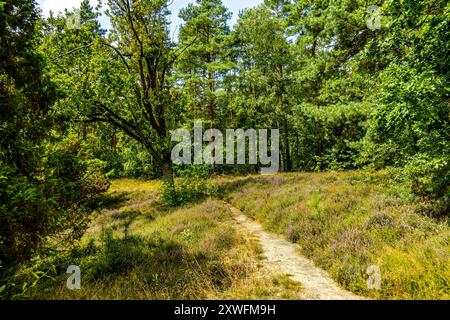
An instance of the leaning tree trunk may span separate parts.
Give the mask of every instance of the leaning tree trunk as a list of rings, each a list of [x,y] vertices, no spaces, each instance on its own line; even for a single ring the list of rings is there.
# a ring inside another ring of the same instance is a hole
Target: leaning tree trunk
[[[164,180],[166,180],[170,185],[174,186],[174,180],[173,163],[171,157],[171,152],[167,150],[163,151],[163,155],[159,155],[155,154],[155,150],[147,144],[147,149],[151,156],[152,155],[153,160],[156,164],[161,170],[162,171]]]
[[[161,167],[163,174],[164,178],[170,185],[174,186],[174,175],[172,165],[171,163],[164,163]]]
[[[165,152],[162,158],[164,160],[159,165],[163,173],[163,177],[170,185],[174,186],[174,178],[173,165],[170,152]]]

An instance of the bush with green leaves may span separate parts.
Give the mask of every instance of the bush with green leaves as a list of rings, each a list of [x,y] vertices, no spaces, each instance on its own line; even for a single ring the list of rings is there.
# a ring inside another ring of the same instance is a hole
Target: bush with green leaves
[[[4,294],[13,294],[8,284],[17,270],[34,256],[51,252],[50,248],[57,249],[62,242],[69,246],[81,237],[88,224],[89,211],[86,207],[97,195],[107,190],[109,183],[102,174],[103,163],[95,159],[83,146],[83,141],[67,134],[62,123],[55,116],[54,103],[59,92],[47,73],[42,56],[38,53],[36,36],[38,33],[35,27],[40,18],[34,0],[4,1],[0,22],[0,198],[0,287]]]
[[[362,156],[366,161],[379,167],[390,166],[404,167],[410,182],[411,191],[418,195],[440,199],[444,213],[449,211],[450,181],[449,169],[450,165],[450,62],[448,53],[450,49],[450,6],[447,1],[409,1],[390,1],[387,9],[391,16],[390,32],[383,46],[396,52],[390,65],[380,76],[380,91],[376,99],[377,107],[373,112]]]
[[[215,184],[210,184],[200,179],[182,179],[174,185],[172,185],[166,181],[163,184],[160,194],[160,200],[163,204],[174,207],[181,206],[185,204],[199,200],[205,197],[218,195],[218,188]]]
[[[298,170],[304,170],[349,169],[357,167],[356,159],[358,159],[359,153],[358,142],[363,138],[366,133],[367,121],[370,109],[370,104],[366,103],[352,103],[354,104],[329,106],[321,108],[313,105],[304,105],[294,108],[295,116],[294,121],[297,132],[299,136],[295,151],[298,163]]]
[[[102,174],[103,163],[95,159],[84,158],[80,151],[78,146],[70,145],[63,149],[57,148],[52,152],[45,155],[45,162],[37,164],[36,173],[30,177],[20,174],[13,167],[3,164],[0,169],[0,244],[0,259],[5,266],[13,266],[17,263],[25,261],[49,243],[58,239],[69,243],[81,237],[88,224],[89,211],[87,206],[95,197],[108,189],[109,183]]]

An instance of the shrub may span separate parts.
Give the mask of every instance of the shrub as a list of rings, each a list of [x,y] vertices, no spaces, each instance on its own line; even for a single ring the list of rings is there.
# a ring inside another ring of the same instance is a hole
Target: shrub
[[[364,136],[366,132],[366,124],[370,108],[370,104],[353,103],[348,105],[337,105],[320,108],[310,105],[302,105],[297,107],[296,111],[298,115],[297,119],[296,128],[299,134],[298,149],[298,156],[299,170],[347,169],[357,167],[356,161],[359,155],[357,144]]]
[[[200,180],[189,180],[185,179],[187,180],[182,180],[174,186],[167,182],[164,182],[161,191],[160,196],[160,200],[163,204],[174,207],[183,205],[203,198],[207,196],[216,196],[218,192],[218,187],[214,185],[211,185]]]
[[[28,261],[32,256],[47,252],[46,247],[57,248],[57,243],[63,243],[69,247],[75,244],[77,240],[81,238],[88,225],[90,211],[87,204],[95,200],[97,196],[108,189],[109,183],[101,173],[104,163],[95,159],[89,158],[77,141],[69,143],[70,137],[58,144],[46,147],[44,160],[35,163],[34,171],[26,175],[22,174],[15,168],[2,163],[0,158],[0,265],[4,266],[0,271],[1,279],[0,286],[4,285],[15,272],[20,264]]]

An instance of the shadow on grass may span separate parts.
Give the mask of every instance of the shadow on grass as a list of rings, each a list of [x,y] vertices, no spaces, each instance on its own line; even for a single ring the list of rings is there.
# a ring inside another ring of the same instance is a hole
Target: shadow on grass
[[[115,283],[126,283],[127,288],[134,287],[142,288],[148,292],[167,292],[169,298],[176,298],[184,297],[189,291],[192,296],[196,292],[200,292],[207,287],[214,287],[218,290],[223,290],[232,285],[232,277],[235,276],[219,257],[208,256],[203,253],[189,250],[184,244],[173,239],[165,239],[158,237],[151,239],[146,237],[132,236],[115,237],[111,230],[105,230],[100,243],[96,244],[91,243],[79,249],[77,256],[83,273],[83,277],[86,286],[91,287],[99,286],[106,289]]]
[[[88,279],[95,280],[112,277],[125,276],[132,272],[136,272],[142,276],[144,281],[149,274],[159,273],[174,269],[183,262],[185,254],[182,246],[174,241],[161,239],[153,240],[137,236],[126,236],[118,238],[113,236],[111,230],[106,230],[103,236],[102,244],[96,255],[96,259],[88,264]]]
[[[123,206],[123,204],[129,199],[131,193],[127,192],[116,192],[112,193],[105,193],[96,197],[87,205],[92,211],[97,210],[97,211],[105,209],[112,209],[110,210],[118,209]]]

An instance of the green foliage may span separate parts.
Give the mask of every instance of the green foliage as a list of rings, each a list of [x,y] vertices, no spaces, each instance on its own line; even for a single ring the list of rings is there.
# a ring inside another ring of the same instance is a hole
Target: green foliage
[[[405,167],[406,176],[408,177],[410,188],[415,194],[427,198],[439,199],[434,205],[431,213],[436,215],[448,213],[450,209],[450,162],[447,156],[435,157],[431,157],[427,155],[415,155]]]
[[[294,111],[296,115],[293,119],[294,125],[298,136],[294,144],[298,163],[296,168],[302,170],[351,169],[357,167],[357,161],[360,149],[359,142],[364,136],[366,132],[366,125],[371,107],[368,104],[356,103],[345,105],[336,105],[329,109],[327,108],[319,109],[312,105],[295,107]]]
[[[44,40],[41,47],[51,68],[51,74],[63,93],[57,109],[61,116],[89,122],[84,124],[72,124],[71,128],[84,138],[90,129],[95,157],[108,162],[107,172],[111,176],[158,177],[162,174],[172,182],[172,165],[168,155],[170,129],[178,127],[191,127],[195,120],[207,120],[212,128],[280,128],[281,167],[283,171],[303,170],[352,169],[368,165],[377,168],[389,166],[404,167],[418,160],[423,170],[412,175],[425,177],[430,174],[434,182],[424,184],[411,180],[412,192],[445,198],[447,181],[433,172],[432,167],[446,168],[449,150],[448,135],[448,6],[445,1],[377,1],[380,26],[371,29],[367,23],[373,18],[366,1],[334,0],[320,1],[312,5],[311,1],[269,1],[241,13],[233,31],[227,24],[231,14],[220,0],[198,1],[181,10],[179,15],[184,22],[180,29],[178,45],[168,41],[167,24],[168,11],[166,1],[145,1],[132,4],[132,12],[124,11],[120,0],[111,0],[109,14],[112,20],[112,27],[109,37],[101,30],[97,21],[98,13],[85,3],[82,7],[83,23],[80,30],[67,30],[64,15],[50,18],[44,26]],[[250,173],[256,170],[255,166],[210,168],[209,173]],[[207,176],[208,170],[175,166],[176,174],[183,177]],[[153,21],[158,31],[149,35],[144,21]],[[161,13],[154,22],[150,12]],[[167,87],[151,86],[161,80]],[[156,50],[156,43],[160,43],[163,51]],[[62,73],[62,67],[71,72]]]
[[[98,21],[99,9],[93,9],[84,3],[81,27],[76,30],[66,27],[66,19],[71,12],[47,19],[42,31],[44,35],[41,50],[46,52],[51,74],[56,79],[62,95],[58,101],[58,110],[60,117],[73,122],[73,129],[78,130],[85,139],[87,131],[102,129],[105,133],[120,132],[140,145],[140,152],[147,152],[147,156],[169,180],[173,182],[173,174],[170,156],[170,143],[169,130],[177,124],[170,120],[176,118],[174,98],[168,81],[175,55],[174,46],[169,39],[168,22],[167,18],[169,14],[167,0],[133,2],[118,0],[109,0],[107,11],[112,27],[108,36],[100,29]]]
[[[450,115],[449,92],[450,83],[449,70],[450,61],[448,56],[450,35],[449,4],[445,1],[406,1],[398,2],[392,1],[387,8],[392,16],[393,21],[390,26],[389,45],[397,53],[390,65],[381,75],[381,89],[377,100],[378,108],[374,110],[368,133],[369,141],[364,156],[373,156],[372,161],[376,162],[378,166],[389,165],[405,167],[406,173],[410,179],[411,190],[418,195],[442,199],[443,212],[449,211],[449,189],[450,183],[448,171],[450,164],[450,130],[449,119]]]
[[[54,266],[51,266],[48,270],[44,271],[37,270],[37,268],[32,268],[26,269],[16,273],[8,279],[8,280],[4,285],[0,287],[0,299],[23,300],[30,299],[30,292],[40,286],[44,282],[54,282],[55,278],[51,275],[56,271]]]
[[[181,195],[179,193],[176,189],[175,186],[167,182],[164,182],[161,190],[160,197],[161,202],[167,205],[172,206],[177,206],[182,203]]]
[[[57,123],[53,107],[57,90],[45,70],[42,57],[36,50],[37,43],[35,26],[38,20],[34,1],[7,1],[0,22],[0,80],[0,94],[1,98],[0,121],[0,285],[4,294],[11,295],[11,281],[22,290],[18,293],[27,291],[30,285],[29,281],[20,284],[10,278],[21,264],[26,262],[34,255],[48,251],[48,247],[62,240],[66,244],[74,244],[82,235],[87,226],[89,211],[86,207],[95,196],[107,190],[108,183],[101,173],[103,164],[89,155],[83,147],[81,141],[67,134]]]
[[[19,174],[12,167],[2,166],[0,170],[0,219],[1,223],[0,232],[0,237],[2,244],[0,251],[0,259],[8,266],[24,261],[49,241],[48,236],[55,237],[70,243],[81,237],[89,221],[88,217],[89,211],[85,207],[99,194],[106,191],[110,183],[101,175],[103,164],[97,160],[88,158],[76,143],[64,145],[64,141],[61,145],[54,145],[49,148],[38,168],[40,174],[32,178]]]
[[[174,170],[177,176],[178,176],[185,179],[194,179],[192,180],[204,179],[208,178],[211,174],[211,167],[208,165],[191,165],[187,166],[177,165],[178,166],[174,166]]]
[[[167,182],[164,182],[161,191],[160,196],[160,200],[163,204],[174,207],[180,206],[184,205],[188,203],[197,201],[206,197],[214,196],[218,196],[218,189],[216,185],[205,182],[199,179],[184,179],[173,185]]]
[[[85,141],[86,146],[91,152],[95,158],[102,160],[105,164],[104,172],[108,177],[113,178],[128,177],[142,179],[156,179],[162,176],[161,169],[149,155],[147,150],[141,144],[121,133],[106,127],[100,126],[97,132],[87,134]]]
[[[169,0],[107,0],[111,28],[108,33],[99,26],[100,6],[94,9],[84,0],[80,7],[80,25],[73,29],[69,24],[70,10],[41,20],[34,0],[0,1],[0,183],[0,294],[24,294],[30,287],[31,280],[8,280],[20,265],[62,240],[66,246],[81,237],[89,222],[89,210],[99,207],[99,195],[108,189],[107,177],[165,178],[159,201],[172,208],[219,193],[205,181],[212,174],[246,174],[256,172],[257,166],[173,166],[170,156],[172,130],[180,127],[191,128],[194,121],[206,120],[211,128],[279,128],[282,171],[348,170],[367,166],[376,169],[395,167],[401,178],[393,193],[402,193],[401,198],[411,200],[412,194],[433,204],[432,214],[447,214],[450,210],[450,60],[450,6],[446,0],[377,0],[381,24],[375,29],[367,23],[373,18],[365,0],[278,1],[267,0],[261,5],[241,12],[234,30],[228,24],[231,14],[220,0],[198,0],[180,11],[183,22],[177,44],[169,40]],[[320,227],[321,198],[313,193],[309,206],[315,213],[310,226],[313,233]],[[115,241],[105,240],[105,262],[119,265],[127,261],[114,261],[109,247]],[[301,239],[301,230],[293,223],[283,231],[292,239]],[[352,276],[345,272],[341,274],[344,282]],[[127,250],[134,240],[123,244]],[[182,178],[175,183],[174,174]],[[10,283],[17,284],[12,293]],[[192,235],[186,230],[186,240]]]

